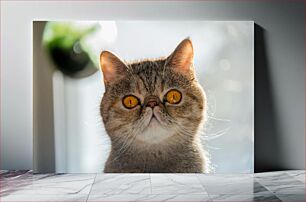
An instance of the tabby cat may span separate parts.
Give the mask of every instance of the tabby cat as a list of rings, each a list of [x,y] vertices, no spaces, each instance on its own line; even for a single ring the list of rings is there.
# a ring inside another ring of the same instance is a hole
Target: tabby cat
[[[195,73],[193,65],[193,58],[194,54],[193,47],[191,40],[187,38],[181,42],[170,56],[154,60],[150,59],[131,63],[124,62],[113,54],[107,51],[103,51],[100,56],[100,63],[106,89],[100,105],[100,110],[106,130],[111,140],[111,152],[105,165],[104,172],[109,173],[201,173],[207,171],[207,161],[202,148],[198,131],[205,118],[206,101],[205,94],[195,77]]]

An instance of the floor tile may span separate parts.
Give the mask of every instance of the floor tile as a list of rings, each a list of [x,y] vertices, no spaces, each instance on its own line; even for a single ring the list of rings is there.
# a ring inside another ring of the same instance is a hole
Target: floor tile
[[[8,170],[0,170],[0,176],[3,175],[3,174],[8,172]]]
[[[42,174],[40,175],[23,175],[18,178],[14,178],[14,177],[3,180],[3,184],[1,187],[1,196],[6,196],[10,194],[17,195],[33,195],[31,194],[40,195],[50,195],[54,194],[54,195],[77,194],[89,194],[90,189],[94,181],[95,174]]]
[[[292,171],[286,172],[286,173],[291,176],[295,179],[300,181],[304,183],[305,183],[306,176],[305,175],[305,171],[295,170],[296,171]]]
[[[1,183],[0,196],[5,196],[7,195],[26,188],[30,187],[33,183],[34,182],[40,179],[42,179],[49,176],[53,176],[55,174],[47,174],[35,175],[27,173],[20,174],[12,173],[6,173],[5,175],[1,177],[0,182]]]
[[[32,172],[27,170],[13,170],[9,171],[5,170],[1,170],[0,176],[4,178],[14,177],[19,176],[26,174],[32,174]]]
[[[30,195],[17,195],[13,194],[7,196],[1,197],[1,202],[19,202],[17,201],[24,202],[33,202],[31,201],[39,202],[43,202],[47,201],[54,202],[58,201],[59,202],[86,202],[88,195],[77,195],[79,194],[73,195],[34,195],[36,194]]]
[[[0,179],[1,187],[0,191],[1,201],[58,201],[62,202],[67,201],[87,201],[99,201],[103,202],[108,201],[149,201],[153,202],[162,201],[221,201],[273,201],[296,202],[305,201],[305,171],[288,171],[250,174],[238,174],[232,175],[216,174],[212,175],[202,174],[34,174],[28,171],[4,171],[0,173]]]
[[[306,192],[305,187],[305,185],[301,184],[296,184],[292,183],[288,184],[281,184],[275,183],[277,184],[263,184],[265,187],[271,191],[276,194],[302,194]]]
[[[257,182],[253,180],[253,179],[252,175],[240,174],[242,175],[198,175],[198,177],[201,183],[204,187],[209,195],[229,194],[234,195],[252,195],[253,193],[264,194],[269,194],[270,192],[264,187]]]
[[[305,202],[305,193],[303,194],[277,194],[276,196],[284,202]]]
[[[176,202],[189,202],[187,201],[194,202],[211,202],[211,201],[207,195],[202,195],[198,194],[194,195],[140,195],[134,194],[132,195],[100,195],[98,196],[94,195],[90,195],[88,201],[89,202],[94,202],[94,201],[98,202],[102,202],[106,201],[110,202],[112,201],[116,202],[120,201],[122,202],[133,201],[142,202],[140,201],[153,202],[169,201]]]
[[[254,177],[263,177],[276,176],[280,176],[288,172],[293,172],[289,170],[285,170],[287,171],[278,171],[262,172],[254,173]]]
[[[91,195],[106,195],[104,194],[113,195],[136,194],[151,194],[151,191],[150,178],[149,174],[97,174],[96,178],[91,190]]]
[[[305,183],[302,182],[283,172],[284,173],[280,173],[271,175],[266,175],[256,176],[256,180],[270,191],[276,194],[303,194],[306,192],[305,187]]]
[[[242,202],[261,201],[277,202],[281,202],[281,200],[279,198],[272,194],[262,195],[263,194],[245,195],[230,195],[226,194],[228,195],[210,195],[210,196],[214,202],[217,201],[224,201],[237,202],[241,201]]]
[[[207,195],[207,193],[204,188],[200,183],[196,175],[197,174],[150,174],[151,178],[152,190],[152,194],[164,194],[171,195],[188,194],[192,195],[196,194]]]
[[[164,201],[181,202],[212,202],[212,201],[207,194],[186,194],[184,195],[156,195],[153,197],[144,198],[140,201],[157,202]]]
[[[278,171],[276,172],[271,172],[255,173],[254,175],[255,179],[289,179],[287,178],[291,179],[293,177],[291,177],[284,171]]]

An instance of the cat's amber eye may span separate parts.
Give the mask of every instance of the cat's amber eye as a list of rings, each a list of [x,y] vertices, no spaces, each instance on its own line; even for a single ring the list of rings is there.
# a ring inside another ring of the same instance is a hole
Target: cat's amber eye
[[[132,95],[127,95],[129,96],[125,96],[122,101],[123,105],[127,108],[129,109],[133,108],[138,105],[139,102],[137,97],[136,97]]]
[[[182,95],[180,91],[174,89],[169,91],[168,91],[165,98],[166,98],[166,101],[171,104],[177,104],[181,101]]]

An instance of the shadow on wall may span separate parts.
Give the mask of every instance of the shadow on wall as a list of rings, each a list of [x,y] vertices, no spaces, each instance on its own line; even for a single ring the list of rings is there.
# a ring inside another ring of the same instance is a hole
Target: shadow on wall
[[[38,171],[43,172],[55,172],[55,158],[54,125],[53,100],[53,94],[52,77],[54,70],[54,68],[42,44],[42,37],[46,22],[42,21],[37,22],[33,22],[33,168],[34,172]]]
[[[267,58],[266,41],[266,30],[259,25],[255,24],[255,172],[262,172],[267,171],[282,170],[280,161],[282,158],[280,140],[280,130],[278,124],[277,116],[275,106],[275,102],[273,94],[273,87],[271,79],[271,75],[268,57]]]

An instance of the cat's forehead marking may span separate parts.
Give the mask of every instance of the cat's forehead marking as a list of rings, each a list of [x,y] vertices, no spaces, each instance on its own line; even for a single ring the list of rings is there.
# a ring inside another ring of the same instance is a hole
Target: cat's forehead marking
[[[139,82],[141,82],[143,87],[147,93],[152,94],[156,91],[159,86],[157,83],[160,79],[161,81],[162,73],[164,62],[163,60],[159,60],[157,61],[144,61],[136,63],[131,64],[130,66],[133,73],[139,80]]]
[[[143,96],[154,95],[160,95],[166,90],[172,88],[183,88],[188,86],[189,81],[181,75],[173,71],[169,67],[165,67],[165,62],[164,58],[159,60],[149,60],[136,62],[127,64],[128,68],[128,73],[126,77],[114,86],[116,90],[117,94],[137,93]]]

